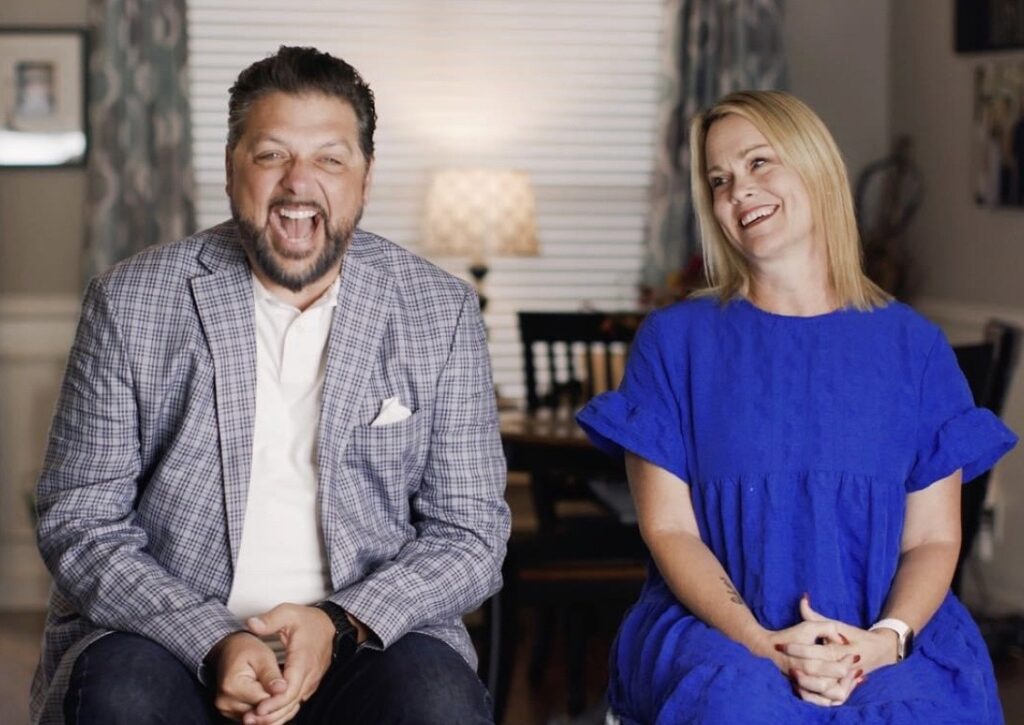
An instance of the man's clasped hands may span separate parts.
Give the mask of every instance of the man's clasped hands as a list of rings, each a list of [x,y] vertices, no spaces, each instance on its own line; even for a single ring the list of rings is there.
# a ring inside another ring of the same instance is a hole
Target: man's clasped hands
[[[246,619],[246,630],[233,633],[222,639],[209,655],[207,661],[216,671],[217,691],[213,705],[223,716],[247,725],[280,725],[293,719],[302,704],[312,696],[332,662],[335,625],[326,613],[315,607],[292,604],[282,604],[261,615]],[[283,668],[279,667],[275,653],[263,639],[277,635],[284,647],[285,657]],[[355,626],[357,643],[365,641],[368,633],[364,625],[349,615],[349,621]]]

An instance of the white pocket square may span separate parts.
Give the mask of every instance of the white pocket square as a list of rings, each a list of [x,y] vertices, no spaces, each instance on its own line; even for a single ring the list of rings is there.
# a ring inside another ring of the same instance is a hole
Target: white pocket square
[[[391,424],[399,422],[411,416],[411,411],[400,403],[398,396],[385,399],[382,403],[380,410],[377,416],[371,423],[371,427]]]

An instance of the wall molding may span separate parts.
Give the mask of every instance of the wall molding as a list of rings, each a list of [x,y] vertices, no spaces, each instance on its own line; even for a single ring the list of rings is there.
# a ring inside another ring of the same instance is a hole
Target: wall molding
[[[37,479],[53,404],[73,338],[79,312],[79,299],[73,295],[0,295],[0,417],[6,424],[0,426],[0,583],[0,611],[38,610],[45,608],[50,579],[36,547],[33,526],[26,503]]]
[[[50,360],[57,356],[65,358],[70,347],[79,313],[80,299],[72,295],[0,295],[0,362],[15,361]]]
[[[1017,307],[971,302],[965,302],[949,299],[926,297],[915,301],[914,308],[940,325],[955,344],[959,342],[980,339],[985,323],[991,319],[999,319],[1024,328],[1024,307]],[[959,336],[971,334],[975,337],[965,337],[962,341]]]
[[[50,583],[50,578],[33,539],[28,541],[0,541],[0,566],[2,586],[0,590],[0,611],[40,611],[46,608]]]

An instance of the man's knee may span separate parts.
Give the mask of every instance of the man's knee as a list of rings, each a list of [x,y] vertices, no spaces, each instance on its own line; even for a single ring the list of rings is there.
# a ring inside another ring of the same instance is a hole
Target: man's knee
[[[383,653],[362,653],[376,660],[363,674],[372,682],[373,698],[380,722],[426,725],[448,725],[452,723],[479,725],[493,722],[491,700],[481,680],[458,653],[442,641],[426,635],[408,634]],[[384,691],[399,692],[400,696],[383,696]]]
[[[74,665],[64,703],[65,718],[68,723],[108,723],[115,725],[122,723],[205,723],[209,721],[201,687],[181,662],[163,647],[143,637],[125,633],[112,633],[93,643],[80,654]]]
[[[420,725],[449,725],[453,723],[480,725],[493,722],[491,700],[480,680],[467,666],[466,672],[458,674],[451,673],[443,674],[432,683],[417,681],[418,686],[411,691],[403,691],[399,708],[402,717],[396,717],[394,722],[413,723]]]

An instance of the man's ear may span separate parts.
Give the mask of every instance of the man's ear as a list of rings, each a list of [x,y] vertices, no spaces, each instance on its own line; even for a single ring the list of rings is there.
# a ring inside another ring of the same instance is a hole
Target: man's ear
[[[225,191],[230,198],[233,173],[232,158],[232,151],[230,147],[226,145],[225,148],[225,166],[226,178]]]
[[[369,196],[373,181],[373,176],[374,166],[372,160],[367,164],[367,168],[363,184],[363,204],[366,205],[368,201]]]

